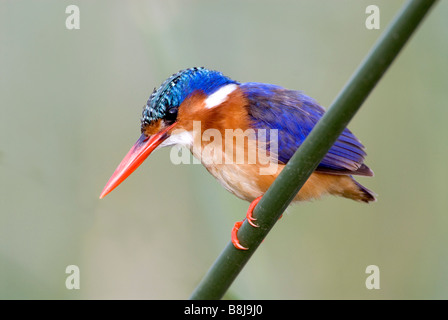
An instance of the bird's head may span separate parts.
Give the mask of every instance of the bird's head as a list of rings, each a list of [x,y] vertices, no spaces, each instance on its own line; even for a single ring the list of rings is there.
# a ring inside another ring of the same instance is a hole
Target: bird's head
[[[163,82],[159,89],[153,91],[143,110],[141,120],[141,136],[127,154],[117,168],[102,191],[100,198],[104,197],[122,182],[157,148],[185,142],[185,135],[175,133],[183,130],[187,132],[191,130],[192,120],[204,120],[220,116],[216,114],[219,105],[223,104],[227,99],[228,95],[236,89],[239,83],[225,76],[219,72],[197,67],[183,70],[173,75]]]

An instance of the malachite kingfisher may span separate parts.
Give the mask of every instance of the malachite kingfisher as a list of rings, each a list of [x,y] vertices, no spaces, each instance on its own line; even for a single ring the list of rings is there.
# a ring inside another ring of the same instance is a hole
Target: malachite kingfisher
[[[119,165],[101,193],[100,198],[104,197],[122,182],[155,150],[162,147],[177,145],[185,146],[226,189],[238,197],[251,202],[245,218],[252,226],[257,227],[253,213],[254,208],[287,163],[322,116],[325,111],[317,102],[300,91],[290,90],[276,85],[252,82],[241,83],[225,76],[221,72],[195,67],[180,71],[165,80],[159,88],[154,90],[143,109],[141,120],[141,136]],[[346,128],[293,200],[302,201],[316,199],[327,194],[339,196],[367,203],[375,200],[375,194],[357,182],[352,176],[373,176],[371,169],[364,164],[365,150],[360,141]],[[235,247],[242,250],[247,249],[238,241],[237,232],[244,220],[236,223],[232,230],[231,239]]]

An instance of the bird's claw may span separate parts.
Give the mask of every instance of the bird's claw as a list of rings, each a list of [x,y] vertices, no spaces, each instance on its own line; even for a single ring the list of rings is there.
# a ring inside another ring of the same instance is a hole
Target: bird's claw
[[[232,243],[235,247],[236,248],[240,250],[247,250],[249,249],[241,245],[237,236],[237,233],[242,224],[243,224],[244,220],[243,220],[235,223],[233,229],[232,228],[231,239]]]
[[[243,224],[244,220],[236,222],[232,230],[231,236],[231,240],[236,249],[243,250],[247,250],[249,249],[241,245],[237,236],[237,233],[242,224]],[[252,202],[249,207],[246,216],[246,218],[249,224],[254,227],[259,227],[256,223],[252,222],[257,220],[257,219],[253,217],[253,212],[256,206],[261,199],[263,197],[261,196],[252,201]]]
[[[256,206],[259,202],[261,200],[262,196],[258,197],[254,200],[251,203],[248,209],[246,216],[248,223],[254,227],[259,227],[256,223],[252,222],[254,221],[258,220],[257,219],[253,217],[253,212]]]

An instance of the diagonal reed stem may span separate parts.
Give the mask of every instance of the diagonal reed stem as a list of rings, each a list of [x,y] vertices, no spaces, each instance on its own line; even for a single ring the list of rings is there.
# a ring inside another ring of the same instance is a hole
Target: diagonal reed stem
[[[339,136],[404,46],[430,9],[438,0],[410,0],[404,6],[377,42],[329,108],[271,186],[257,206],[254,213],[260,228],[254,228],[245,221],[238,232],[238,236],[242,244],[250,250],[244,251],[235,249],[229,242],[192,294],[190,299],[220,299],[224,294],[265,237]]]

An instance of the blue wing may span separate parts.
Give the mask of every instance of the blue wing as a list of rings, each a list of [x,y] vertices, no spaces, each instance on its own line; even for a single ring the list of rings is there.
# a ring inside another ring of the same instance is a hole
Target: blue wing
[[[254,128],[259,129],[278,129],[279,140],[278,147],[278,158],[280,162],[287,163],[326,110],[316,103],[318,102],[298,91],[288,90],[278,86],[260,83],[244,83],[239,86],[249,102],[248,109]],[[365,155],[364,147],[361,142],[346,128],[316,169],[318,171],[336,174],[353,174],[370,176],[374,173],[363,163]]]

